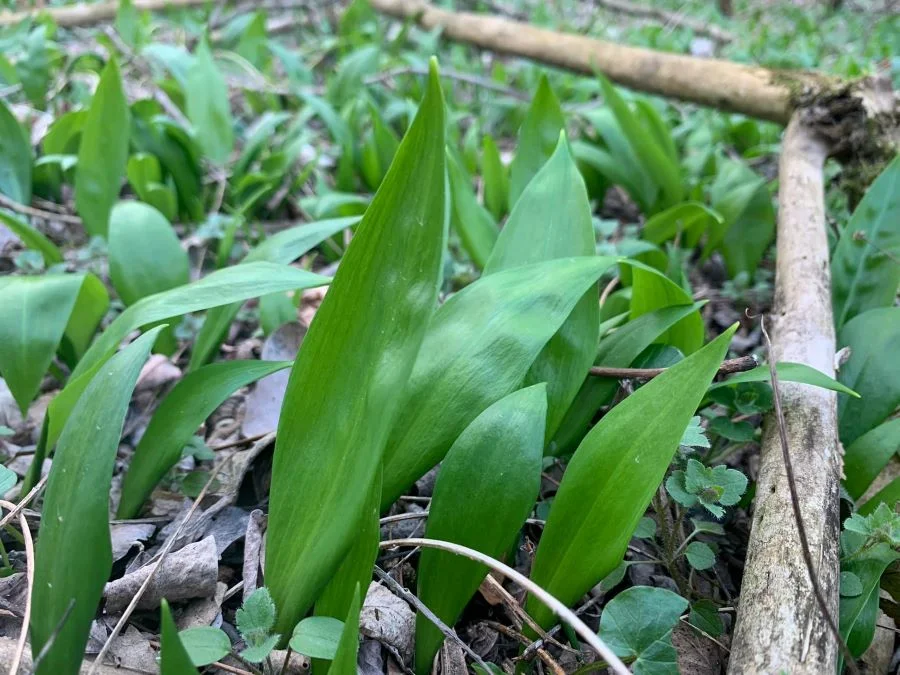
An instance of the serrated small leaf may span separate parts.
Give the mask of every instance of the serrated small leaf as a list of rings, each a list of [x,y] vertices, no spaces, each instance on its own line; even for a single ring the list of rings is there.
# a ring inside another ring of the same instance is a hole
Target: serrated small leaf
[[[697,504],[697,497],[686,488],[686,473],[682,470],[674,470],[666,481],[665,485],[666,489],[670,496],[683,506],[690,507]]]
[[[679,444],[681,446],[691,447],[710,448],[710,443],[701,424],[701,418],[698,416],[694,416],[685,431]]]
[[[695,541],[688,544],[685,550],[685,555],[690,565],[695,569],[703,571],[714,566],[716,561],[714,552],[707,544]]]
[[[275,634],[262,639],[258,644],[250,646],[241,651],[240,656],[247,661],[251,663],[261,663],[270,655],[277,645],[281,635]]]
[[[314,616],[301,620],[294,629],[289,644],[294,651],[312,658],[330,660],[334,658],[344,627],[344,622],[336,618],[324,616]]]
[[[178,636],[193,665],[198,667],[208,665],[223,658],[231,652],[231,642],[227,634],[220,629],[210,626],[195,626],[179,632]]]
[[[276,618],[276,606],[267,587],[260,587],[244,600],[242,605],[235,614],[237,628],[248,643],[259,644],[271,631],[275,624]]]

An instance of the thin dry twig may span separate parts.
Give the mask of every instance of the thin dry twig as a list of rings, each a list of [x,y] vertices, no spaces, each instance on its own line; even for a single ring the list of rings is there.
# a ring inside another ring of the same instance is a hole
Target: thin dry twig
[[[48,211],[21,204],[1,194],[0,195],[0,206],[11,210],[17,213],[49,221],[56,221],[79,226],[83,225],[82,219],[77,216]]]
[[[518,660],[530,661],[543,647],[545,643],[545,637],[541,637],[527,646]],[[604,600],[604,595],[599,595],[594,597],[575,611],[575,615],[581,615]],[[562,624],[557,624],[546,633],[546,638],[551,638],[557,634],[562,628]]]
[[[28,494],[19,501],[10,512],[0,520],[0,530],[4,527],[24,509],[36,496],[45,486],[49,477],[49,473],[43,476],[37,484],[30,490]]]
[[[388,548],[400,546],[417,546],[442,550],[471,559],[501,573],[521,586],[543,603],[557,616],[572,626],[575,631],[609,666],[616,675],[625,675],[630,672],[616,654],[600,639],[598,635],[582,622],[580,618],[559,600],[522,574],[507,565],[476,550],[446,541],[421,538],[405,538],[379,542],[379,548]]]
[[[651,379],[665,372],[668,368],[620,368],[595,366],[590,369],[590,375],[622,379]],[[751,355],[724,361],[716,373],[722,375],[748,371],[758,366],[759,362],[755,356]]]
[[[831,613],[819,582],[810,550],[806,529],[803,520],[793,466],[791,460],[785,420],[780,398],[779,381],[774,361],[770,360],[769,367],[775,416],[792,506],[804,561],[815,597],[824,618],[838,644],[848,670],[853,675],[860,675],[854,659],[841,635],[837,624]],[[760,327],[768,353],[773,353],[771,341],[765,325],[765,318],[760,316]]]
[[[218,475],[232,459],[233,454],[223,460],[210,472],[210,476],[187,513],[178,526],[159,552],[155,563],[148,575],[132,599],[113,629],[93,663],[87,675],[93,675],[106,656],[114,640],[124,627],[137,605],[140,599],[146,591],[165,558],[174,546],[186,525],[190,520],[211,487]]]
[[[27,594],[22,626],[15,653],[9,671],[9,675],[16,675],[26,646],[32,606],[35,561],[33,542],[30,529],[24,514],[19,513],[19,521],[25,543],[26,563]],[[20,506],[4,500],[0,500],[0,506],[13,512],[20,510]]]

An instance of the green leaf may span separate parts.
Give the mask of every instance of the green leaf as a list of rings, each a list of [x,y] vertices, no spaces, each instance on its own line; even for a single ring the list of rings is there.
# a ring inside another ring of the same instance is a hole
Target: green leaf
[[[755,429],[753,425],[745,421],[734,422],[727,417],[716,417],[711,420],[708,427],[709,431],[719,436],[735,442],[747,442],[752,441],[755,437]]]
[[[542,74],[535,94],[518,134],[518,144],[516,153],[510,165],[509,192],[509,208],[513,207],[531,180],[556,148],[561,131],[565,128],[565,118],[557,98],[553,91],[545,74]]]
[[[0,100],[0,192],[16,202],[27,205],[31,203],[32,185],[32,172],[33,154],[29,135],[4,102]]]
[[[796,382],[835,391],[859,399],[861,395],[852,389],[805,364],[789,362],[778,362],[776,366],[779,382]],[[748,371],[734,375],[723,381],[714,384],[708,389],[711,391],[744,383],[769,382],[771,378],[768,364],[764,364]]]
[[[199,425],[235,391],[261,378],[290,366],[292,361],[229,361],[206,366],[185,376],[163,400],[154,413],[144,433],[136,447],[122,485],[122,492],[117,514],[120,519],[135,518],[155,486],[181,458],[183,448],[190,440]]]
[[[462,243],[472,260],[479,268],[483,268],[487,262],[498,236],[498,228],[491,215],[477,201],[468,176],[465,171],[448,151],[447,163],[451,201],[451,225],[460,237]]]
[[[700,416],[694,416],[686,429],[679,444],[681,446],[689,447],[710,448],[710,443],[701,424],[701,420]]]
[[[482,178],[484,185],[484,205],[497,222],[508,212],[509,190],[509,181],[508,170],[503,164],[498,149],[491,135],[485,135],[483,139],[482,170]]]
[[[0,466],[0,497],[13,488],[18,481],[18,476],[16,473],[4,466]]]
[[[840,577],[840,596],[843,597],[852,598],[860,596],[863,592],[863,586],[859,577],[855,574],[851,572],[841,572]]]
[[[895,506],[900,499],[900,478],[895,478],[890,483],[880,490],[866,502],[859,507],[859,513],[863,515],[868,515],[872,513],[883,504],[890,506]]]
[[[275,625],[276,619],[276,606],[269,591],[266,587],[260,587],[248,596],[235,614],[236,625],[244,640],[252,645],[262,644],[268,637]]]
[[[224,164],[228,159],[234,146],[234,136],[233,123],[227,86],[215,63],[208,43],[203,39],[198,46],[193,63],[187,73],[186,102],[187,115],[193,126],[196,137],[205,154],[214,164]]]
[[[501,558],[510,550],[539,493],[547,407],[547,386],[542,383],[512,393],[487,408],[460,435],[442,462],[433,493],[425,534],[427,538],[448,541],[469,547],[496,558]],[[485,565],[445,552],[427,548],[421,552],[417,578],[419,599],[447,625],[454,625],[489,571]],[[430,673],[433,660],[443,641],[442,632],[422,614],[418,614],[416,625],[416,671],[421,674]]]
[[[38,675],[78,673],[94,616],[112,566],[108,505],[114,461],[131,395],[139,373],[161,328],[149,332],[111,358],[88,386],[73,410],[75,423],[66,426],[58,442],[42,511],[44,517],[36,547],[31,637],[33,654],[37,655],[49,640],[53,642],[38,668]]]
[[[717,535],[724,535],[725,533],[724,528],[719,523],[701,520],[696,518],[691,518],[691,521],[696,531],[699,532]]]
[[[118,197],[127,162],[130,131],[130,115],[116,59],[111,58],[102,72],[98,86],[94,94],[81,135],[75,178],[75,196],[76,210],[83,220],[85,229],[89,235],[106,237],[110,212]]]
[[[857,398],[838,400],[840,441],[847,447],[864,434],[884,421],[900,404],[900,359],[889,357],[900,353],[900,308],[891,307],[870,310],[847,322],[839,333],[838,346],[850,346],[851,356],[841,368],[839,378],[842,383],[860,393]]]
[[[312,658],[332,660],[335,656],[344,627],[344,622],[335,618],[324,616],[313,616],[300,621],[294,629],[289,644],[294,651]]]
[[[688,606],[688,601],[671,591],[661,588],[635,586],[620,593],[607,603],[601,615],[599,636],[619,657],[632,660],[632,668],[635,675],[678,675],[676,652],[671,642],[671,634],[681,615]]]
[[[142,299],[122,312],[107,328],[85,353],[70,377],[68,384],[50,404],[50,430],[48,436],[48,445],[52,446],[62,429],[74,405],[90,380],[126,336],[132,331],[143,326],[174,317],[274,292],[325,285],[329,282],[327,278],[287,266],[263,262],[257,262],[219,270],[196,282]]]
[[[531,263],[573,256],[594,256],[595,244],[590,204],[584,183],[569,150],[564,133],[562,131],[555,151],[527,186],[516,203],[485,267],[485,275]],[[538,355],[525,378],[525,385],[543,382],[548,384],[547,441],[555,433],[586,376],[596,354],[599,325],[598,289],[592,286],[582,297],[565,322]]]
[[[360,608],[361,604],[360,587],[356,586],[344,623],[343,631],[339,640],[336,652],[329,671],[329,675],[357,675],[357,660],[359,640]]]
[[[358,227],[331,286],[310,327],[293,368],[283,406],[293,414],[281,417],[276,443],[270,501],[266,578],[280,611],[279,630],[286,633],[305,614],[351,546],[381,460],[385,444],[436,301],[445,233],[445,202],[444,105],[436,63],[432,59],[426,95],[380,187]]]
[[[131,305],[142,298],[189,283],[189,264],[187,252],[182,247],[171,225],[161,213],[151,206],[139,202],[125,201],[114,205],[109,218],[108,248],[110,280],[125,305]]]
[[[736,324],[711,343],[644,385],[605,415],[586,437],[572,457],[553,502],[532,568],[532,580],[566,604],[571,604],[618,565],[622,559],[633,532],[665,474],[686,428],[700,403],[725,354],[736,328]],[[544,627],[552,620],[552,613],[529,596],[526,609]],[[651,410],[655,423],[647,424]]]
[[[413,371],[405,386],[404,401],[388,442],[385,456],[382,510],[386,509],[411,485],[442,459],[460,433],[481,412],[496,401],[520,387],[526,374],[544,346],[560,327],[589,287],[618,260],[613,258],[583,257],[552,260],[514,268],[483,277],[452,297],[434,313]]]
[[[280,636],[276,634],[267,637],[259,643],[248,647],[241,651],[240,655],[242,659],[254,664],[262,663],[271,653],[277,646]]]
[[[39,391],[42,378],[53,360],[85,276],[80,274],[8,277],[0,281],[0,371],[23,414]]]
[[[37,229],[15,216],[0,210],[0,224],[4,225],[23,242],[26,248],[38,251],[42,256],[47,266],[63,262],[64,258],[59,248]],[[0,145],[4,141],[0,140]]]
[[[337,218],[301,225],[284,230],[269,237],[248,253],[242,263],[264,261],[286,265],[292,262],[329,237],[360,222],[358,216],[346,218]],[[194,370],[210,360],[221,343],[240,308],[242,303],[235,303],[219,307],[209,310],[193,345],[188,370]]]
[[[657,528],[656,521],[649,517],[643,517],[639,522],[633,536],[637,538],[646,539],[654,539],[656,534]]]
[[[692,298],[679,286],[664,276],[637,266],[633,271],[632,294],[630,315],[632,320],[654,310],[675,305],[692,304]],[[659,340],[679,349],[686,355],[691,354],[702,346],[705,332],[703,320],[698,310],[689,314],[674,325]]]
[[[884,546],[877,546],[871,552],[843,564],[841,572],[854,574],[860,582],[861,589],[860,593],[849,597],[845,596],[840,598],[839,613],[839,626],[841,634],[854,657],[859,657],[870,645],[875,632],[878,605],[879,587],[882,574],[892,562],[900,558],[899,554]]]
[[[724,624],[719,614],[717,606],[711,601],[705,599],[694,602],[691,606],[689,617],[689,623],[713,637],[719,637],[724,631]]]
[[[660,244],[681,234],[683,235],[682,246],[688,248],[694,248],[702,234],[712,227],[719,225],[723,222],[722,216],[699,202],[686,202],[669,208],[650,217],[645,224],[642,233],[642,239],[655,244]]]
[[[849,320],[870,309],[891,306],[900,285],[900,195],[900,156],[891,162],[871,185],[843,231],[832,257],[832,296],[835,325],[839,329]]]
[[[845,487],[852,499],[859,499],[865,492],[900,448],[900,417],[883,423],[860,436],[845,450],[844,461]]]
[[[705,570],[715,566],[715,555],[711,548],[705,543],[694,541],[689,544],[685,550],[685,555],[691,567],[697,570]]]
[[[160,624],[161,644],[160,671],[161,675],[198,675],[191,658],[180,638],[167,601],[163,599],[160,606],[161,618]],[[80,660],[73,662],[73,672],[78,672]]]
[[[197,626],[181,631],[178,636],[193,665],[198,667],[208,665],[220,660],[231,652],[231,643],[228,635],[218,628],[210,626]]]
[[[87,273],[82,284],[73,309],[69,317],[59,351],[60,357],[73,369],[86,351],[110,305],[109,295],[105,285],[98,277],[91,273]]]

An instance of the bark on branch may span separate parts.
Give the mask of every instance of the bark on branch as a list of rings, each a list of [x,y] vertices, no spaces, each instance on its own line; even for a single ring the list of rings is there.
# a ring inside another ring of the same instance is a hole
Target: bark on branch
[[[627,15],[657,20],[668,26],[677,26],[686,28],[699,35],[705,35],[718,42],[729,42],[735,39],[734,34],[713,24],[709,24],[689,18],[680,12],[672,12],[649,5],[637,5],[621,0],[597,0],[597,4],[610,11],[622,13]]]
[[[764,425],[762,452],[753,519],[728,672],[732,675],[747,673],[770,673],[815,674],[836,672],[837,645],[815,600],[801,549],[786,476],[776,419],[771,414]],[[835,345],[830,288],[829,254],[825,223],[823,166],[829,151],[828,143],[798,115],[790,122],[783,138],[780,173],[773,345],[770,360],[801,362],[833,377]],[[839,579],[839,488],[841,465],[837,431],[836,395],[832,391],[784,381],[780,386],[789,448],[800,498],[800,507],[816,572],[833,617],[837,616]]]
[[[0,27],[14,25],[28,18],[42,14],[47,14],[51,16],[57,25],[64,27],[74,27],[92,25],[97,23],[114,19],[120,3],[116,1],[102,2],[94,4],[82,4],[38,10],[29,10],[14,12],[0,12]],[[174,8],[208,5],[209,0],[134,0],[133,5],[138,10],[157,11]]]

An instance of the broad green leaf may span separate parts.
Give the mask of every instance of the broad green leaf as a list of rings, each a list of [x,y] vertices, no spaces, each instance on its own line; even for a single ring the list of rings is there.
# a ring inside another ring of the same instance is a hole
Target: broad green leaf
[[[514,206],[530,181],[553,152],[557,145],[560,133],[565,127],[565,119],[559,102],[550,85],[546,75],[542,74],[535,94],[518,134],[518,144],[516,153],[510,165],[509,192],[509,209]]]
[[[675,305],[691,304],[692,298],[682,288],[664,276],[642,268],[638,267],[632,270],[632,293],[630,315],[632,320],[654,310]],[[692,312],[672,326],[660,340],[664,343],[680,349],[684,354],[689,355],[697,350],[703,343],[705,330],[703,321],[699,312]]]
[[[854,657],[860,657],[871,642],[875,632],[878,606],[879,586],[882,575],[889,565],[900,556],[882,543],[860,557],[852,557],[849,561],[842,564],[842,572],[850,572],[858,577],[862,586],[862,592],[852,597],[841,597],[839,608],[839,626],[841,634]],[[849,534],[845,532],[842,541]]]
[[[77,424],[67,425],[58,443],[42,509],[44,517],[36,547],[31,637],[33,654],[37,655],[48,641],[53,642],[37,670],[38,675],[78,673],[94,616],[112,566],[108,505],[113,466],[132,392],[139,373],[161,328],[149,332],[110,359],[89,385],[73,411]]]
[[[160,639],[160,675],[194,675],[198,674],[191,657],[181,640],[167,601],[164,598],[161,602]],[[72,672],[78,672],[77,664]]]
[[[605,102],[612,111],[631,148],[646,172],[650,175],[659,186],[663,196],[662,206],[667,207],[672,206],[682,201],[684,194],[680,165],[668,156],[666,150],[659,145],[653,133],[645,127],[638,115],[632,112],[613,86],[605,77],[597,73]]]
[[[497,222],[508,212],[509,188],[509,180],[508,171],[502,161],[496,145],[491,135],[486,135],[483,139],[483,148],[481,172],[484,185],[484,205]]]
[[[0,281],[0,372],[24,416],[40,388],[41,381],[51,363],[56,352],[85,277],[82,273],[61,275],[27,276],[9,277]]]
[[[187,253],[182,247],[171,225],[159,211],[149,205],[132,201],[124,201],[114,205],[109,218],[108,247],[110,280],[125,305],[131,305],[142,298],[189,283],[189,262]]]
[[[357,661],[359,642],[360,606],[361,608],[360,586],[356,586],[343,626],[343,630],[328,675],[357,675]]]
[[[671,634],[681,615],[688,606],[688,601],[668,589],[643,586],[635,586],[620,593],[607,603],[601,615],[599,636],[619,657],[633,661],[631,666],[635,675],[678,675],[677,655],[671,641]]]
[[[91,273],[86,273],[74,306],[68,320],[59,350],[60,357],[65,361],[70,368],[74,368],[79,360],[87,350],[96,332],[110,305],[109,294],[104,284],[98,277]]]
[[[268,375],[290,366],[290,361],[230,361],[208,365],[190,373],[177,383],[155,411],[136,448],[122,485],[122,492],[117,514],[120,519],[136,518],[141,507],[159,481],[181,458],[182,450],[202,422],[236,390]]]
[[[132,0],[121,0],[116,14],[114,23],[115,29],[125,44],[133,48],[137,47],[141,34],[140,25],[141,19],[140,15],[134,5]]]
[[[547,407],[547,386],[542,383],[512,393],[487,408],[459,436],[441,464],[430,506],[425,536],[466,546],[500,559],[510,550],[539,493]],[[419,599],[447,625],[453,626],[489,571],[484,565],[443,551],[428,549],[421,552],[417,578]],[[443,641],[443,633],[420,612],[416,624],[416,672],[424,675],[431,672],[432,662]]]
[[[63,262],[63,256],[59,248],[37,229],[9,213],[0,210],[0,224],[6,227],[23,242],[26,248],[38,251],[42,256],[47,266]]]
[[[234,146],[234,130],[227,85],[215,63],[209,46],[205,39],[198,45],[193,63],[187,73],[186,102],[187,114],[194,128],[195,135],[208,158],[215,164],[224,164],[228,159]]]
[[[892,305],[900,282],[900,164],[900,155],[890,163],[869,188],[844,229],[832,257],[832,296],[835,326],[839,329],[849,320],[868,310]]]
[[[665,474],[681,439],[721,362],[736,328],[736,324],[709,344],[650,381],[607,413],[585,438],[572,457],[553,502],[532,568],[532,579],[566,604],[571,604],[613,570],[621,561],[633,532]],[[544,627],[553,619],[551,612],[530,596],[525,608]]]
[[[691,567],[697,570],[705,570],[715,566],[715,555],[711,548],[705,543],[694,541],[689,544],[685,550],[685,555]]]
[[[900,418],[884,422],[860,436],[845,449],[844,460],[845,486],[852,499],[859,499],[900,448]]]
[[[655,310],[630,321],[601,341],[594,365],[609,367],[629,367],[642,352],[675,324],[696,311],[703,305],[699,304],[678,305]],[[597,412],[610,401],[619,387],[619,379],[588,375],[567,412],[556,435],[550,445],[550,453],[557,456],[571,454],[582,440]]]
[[[900,498],[900,478],[896,478],[857,508],[859,513],[863,515],[868,515],[874,512],[882,503],[894,509]]]
[[[317,312],[292,370],[283,406],[292,413],[280,418],[273,464],[265,577],[280,611],[278,630],[287,634],[311,606],[351,547],[381,460],[387,438],[436,301],[445,233],[445,170],[444,105],[436,62],[432,59],[426,95],[388,171],[341,262],[328,294]]]
[[[478,203],[466,172],[457,162],[449,152],[447,158],[451,205],[451,225],[457,233],[472,260],[479,268],[483,268],[487,262],[498,236],[498,228],[491,215]]]
[[[130,128],[130,115],[116,59],[111,58],[101,74],[100,81],[92,99],[81,135],[75,178],[75,196],[76,210],[83,220],[85,229],[89,235],[106,237],[110,212],[118,197],[125,172],[129,146]]]
[[[218,628],[210,626],[195,626],[179,632],[178,636],[193,665],[198,667],[208,665],[223,658],[231,652],[232,645],[228,635]]]
[[[485,268],[485,275],[531,263],[573,256],[591,256],[595,254],[595,243],[590,204],[584,183],[567,145],[565,134],[561,131],[556,150],[527,186],[514,206]],[[592,287],[581,298],[564,324],[545,346],[532,365],[524,381],[526,385],[541,382],[547,382],[547,441],[553,436],[577,393],[595,357],[599,334],[598,288]]]
[[[383,512],[413,483],[441,460],[457,437],[475,417],[493,403],[520,387],[534,360],[570,314],[582,296],[617,259],[584,257],[552,260],[506,270],[481,278],[448,300],[434,314],[411,376],[405,386],[403,406],[391,433],[385,454],[384,481],[381,506]]]
[[[32,185],[32,171],[33,155],[29,135],[3,101],[0,101],[0,192],[16,202],[27,205],[31,203]]]
[[[722,216],[699,202],[686,202],[674,206],[650,217],[645,224],[642,233],[643,239],[656,244],[660,244],[681,234],[682,238],[682,247],[693,248],[707,229],[723,222]]]
[[[174,317],[275,292],[325,285],[330,279],[312,273],[287,266],[264,262],[257,262],[219,270],[196,282],[142,299],[122,312],[94,342],[76,366],[66,386],[50,403],[50,426],[47,445],[52,447],[80,396],[91,379],[130,332],[143,326]]]
[[[724,624],[719,614],[717,606],[710,600],[703,599],[692,603],[689,616],[689,623],[713,637],[719,637],[725,630]]]
[[[841,367],[839,378],[842,383],[859,393],[859,398],[839,400],[839,435],[844,446],[848,447],[864,434],[884,421],[900,404],[900,359],[894,357],[900,353],[900,308],[892,307],[869,310],[847,322],[839,332],[838,347],[850,346],[851,352],[850,359]]]
[[[301,225],[281,231],[269,237],[248,253],[242,263],[264,261],[286,265],[292,262],[332,235],[359,222],[359,217],[339,218]],[[194,343],[188,369],[193,370],[210,360],[221,343],[240,308],[241,302],[212,309],[208,313]]]
[[[258,306],[259,314],[259,325],[264,335],[269,336],[281,326],[297,319],[297,308],[292,297],[287,293],[276,293],[260,297]]]
[[[313,616],[301,620],[294,629],[289,644],[294,651],[312,658],[330,660],[334,658],[344,627],[343,621],[332,617],[324,616]]]
[[[819,387],[845,394],[858,399],[861,395],[852,389],[805,364],[789,362],[781,362],[776,364],[776,371],[780,381],[801,383]],[[743,383],[760,382],[769,382],[771,378],[768,364],[764,364],[745,372],[734,375],[723,381],[714,384],[710,387],[710,391]]]

